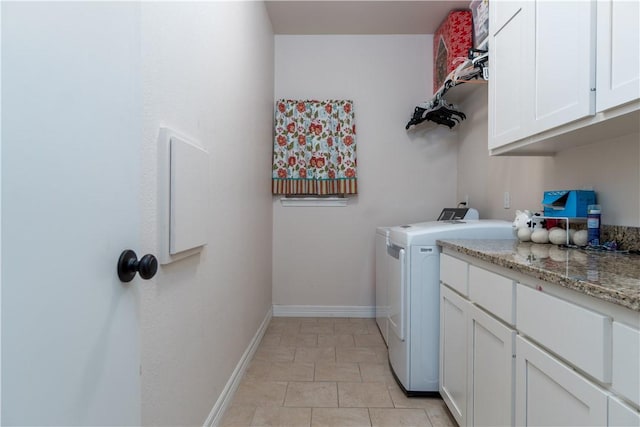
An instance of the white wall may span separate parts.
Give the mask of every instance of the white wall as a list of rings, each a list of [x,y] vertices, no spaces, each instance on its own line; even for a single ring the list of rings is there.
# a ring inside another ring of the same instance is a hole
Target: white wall
[[[460,129],[458,161],[458,197],[470,196],[470,204],[479,208],[481,216],[510,220],[514,218],[516,209],[540,210],[544,190],[578,189],[592,188],[596,191],[603,210],[602,223],[610,225],[640,226],[640,137],[637,133],[614,139],[562,151],[551,157],[489,157],[487,149],[487,92],[484,87],[472,93],[461,108],[470,117]],[[503,193],[508,190],[511,195],[511,209],[503,209]]]
[[[271,306],[271,264],[272,210],[269,184],[271,149],[273,85],[273,33],[262,2],[149,2],[142,5],[144,121],[143,185],[150,190],[144,197],[142,239],[146,247],[156,247],[157,210],[156,157],[158,129],[162,126],[170,127],[200,142],[209,151],[211,160],[210,203],[208,210],[208,244],[201,254],[160,268],[160,275],[141,285],[142,420],[144,425],[202,425],[240,358]]]
[[[488,126],[487,87],[484,85],[473,91],[461,106],[461,110],[467,115],[467,120],[462,123],[459,133],[458,174],[458,198],[468,195],[470,205],[478,209],[481,218],[489,218],[513,220],[516,209],[538,210],[545,186],[545,175],[551,168],[553,159],[546,157],[489,157],[488,152],[487,132]],[[511,209],[503,209],[503,195],[506,190],[511,194]]]
[[[598,201],[602,208],[602,224],[619,225],[640,227],[640,135],[636,133],[618,138],[599,142],[557,153],[554,157],[552,166],[545,189],[592,188],[597,192]]]
[[[279,305],[374,306],[374,236],[376,226],[391,225],[435,219],[443,206],[455,206],[457,136],[444,128],[430,132],[408,132],[404,129],[416,104],[430,97],[432,77],[432,36],[275,36],[275,98],[306,99],[348,98],[353,100],[357,127],[359,195],[351,200],[346,208],[310,207],[281,207],[278,196],[273,199],[273,303]]]

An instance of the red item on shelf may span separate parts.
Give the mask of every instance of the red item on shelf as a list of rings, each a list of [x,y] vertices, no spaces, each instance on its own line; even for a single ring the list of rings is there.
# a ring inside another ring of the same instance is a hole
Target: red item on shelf
[[[546,218],[545,221],[546,229],[551,229],[551,228],[559,226],[560,223],[565,221],[563,221],[555,219]]]
[[[433,88],[434,94],[443,84],[447,75],[457,67],[468,55],[468,51],[472,46],[472,14],[470,10],[457,10],[450,12],[434,34],[433,45],[434,58],[433,65]]]

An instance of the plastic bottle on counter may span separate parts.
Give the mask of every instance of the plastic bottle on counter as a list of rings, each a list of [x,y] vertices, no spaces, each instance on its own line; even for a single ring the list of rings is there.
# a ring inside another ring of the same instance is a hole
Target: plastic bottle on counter
[[[600,245],[600,238],[601,216],[601,207],[597,204],[592,205],[588,205],[587,212],[587,220],[588,240],[587,244],[590,246],[596,246]]]

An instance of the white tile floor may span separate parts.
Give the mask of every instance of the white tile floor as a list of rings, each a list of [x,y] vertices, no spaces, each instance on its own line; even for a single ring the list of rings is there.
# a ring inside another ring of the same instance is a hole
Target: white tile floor
[[[338,318],[273,318],[251,363],[244,376],[222,421],[222,426],[246,427],[253,426],[330,426],[334,427],[351,426],[436,426],[457,426],[440,398],[407,398],[396,383],[388,366],[387,351],[374,319]]]

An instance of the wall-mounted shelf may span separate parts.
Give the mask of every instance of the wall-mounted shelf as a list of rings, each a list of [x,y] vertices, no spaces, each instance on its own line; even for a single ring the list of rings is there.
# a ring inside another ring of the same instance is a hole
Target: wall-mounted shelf
[[[406,126],[407,130],[425,121],[429,121],[444,125],[452,129],[466,118],[465,114],[457,110],[457,106],[451,103],[458,103],[465,99],[469,94],[477,89],[478,85],[486,83],[488,76],[488,52],[470,49],[469,58],[465,60],[448,75],[444,83],[433,96],[430,100],[416,106],[412,117]]]
[[[469,81],[459,84],[452,88],[447,92],[446,99],[455,105],[459,105],[469,97],[471,93],[475,92],[479,87],[486,87],[488,80],[480,79],[478,80]]]

